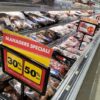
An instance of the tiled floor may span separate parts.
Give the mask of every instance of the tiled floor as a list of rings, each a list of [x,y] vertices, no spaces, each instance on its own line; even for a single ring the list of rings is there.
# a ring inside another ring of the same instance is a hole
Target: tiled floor
[[[100,70],[98,73],[97,79],[98,77],[97,82],[97,86],[95,94],[95,100],[100,100]],[[100,64],[99,62],[99,66],[100,68]]]
[[[90,66],[89,71],[88,71],[83,83],[78,95],[76,99],[77,100],[100,100],[100,45],[96,53],[92,62]]]

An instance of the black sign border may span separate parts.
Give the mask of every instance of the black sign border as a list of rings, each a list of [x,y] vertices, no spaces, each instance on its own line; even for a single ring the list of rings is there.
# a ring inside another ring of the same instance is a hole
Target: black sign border
[[[50,67],[46,67],[46,66],[40,63],[25,56],[12,49],[10,49],[10,48],[5,46],[1,44],[0,43],[1,54],[1,58],[3,69],[4,72],[13,77],[23,84],[24,84],[29,87],[36,91],[37,92],[42,95],[45,95],[46,91],[49,78],[50,72]],[[26,83],[25,83],[19,79],[10,74],[11,73],[6,72],[4,66],[5,68],[4,57],[4,49],[5,49],[10,52],[26,60],[31,63],[32,63],[41,68],[44,68],[46,71],[45,79],[44,80],[43,87],[42,91],[37,90],[37,89],[30,86]]]

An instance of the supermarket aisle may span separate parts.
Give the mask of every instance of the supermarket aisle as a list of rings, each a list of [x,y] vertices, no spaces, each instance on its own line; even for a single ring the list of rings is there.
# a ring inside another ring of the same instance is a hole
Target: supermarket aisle
[[[98,82],[97,87],[95,98],[95,100],[99,100],[100,98],[100,74],[97,81]]]
[[[76,100],[99,100],[100,98],[100,44],[98,48],[98,49],[90,66],[90,68],[88,72],[87,73],[86,77],[80,90]]]

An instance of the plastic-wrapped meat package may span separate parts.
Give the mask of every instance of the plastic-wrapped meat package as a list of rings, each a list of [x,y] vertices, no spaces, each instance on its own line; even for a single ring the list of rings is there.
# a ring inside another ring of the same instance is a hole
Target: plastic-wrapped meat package
[[[76,31],[76,26],[73,24],[68,24],[64,26],[67,27],[70,32],[72,32]]]
[[[42,31],[35,33],[33,33],[30,35],[27,36],[34,40],[41,43],[46,44],[48,44],[54,41],[55,40],[59,39],[61,36],[60,34],[51,30],[46,30],[48,31],[42,30]]]
[[[0,31],[4,29],[5,29],[5,22],[1,21],[0,22]]]
[[[78,25],[78,21],[74,22],[73,23],[73,24],[76,28],[77,30]]]
[[[48,30],[46,31],[45,30],[38,32],[36,35],[41,37],[45,42],[44,44],[46,44],[50,43],[54,40],[58,39],[59,35],[60,34],[55,33],[54,31]]]
[[[3,94],[0,93],[0,100],[11,100],[11,97],[10,99],[9,94],[5,94],[1,93]]]
[[[84,40],[83,41],[88,43],[92,41],[92,37],[88,35],[85,35]]]
[[[65,63],[60,63],[60,62],[54,59],[51,59],[50,68],[51,68],[50,73],[55,77],[61,80],[65,75],[69,69],[69,65],[68,67]]]
[[[44,36],[50,39],[55,40],[59,39],[61,36],[60,34],[51,30],[47,30],[44,34]]]
[[[51,76],[49,78],[49,82],[48,82],[50,86],[54,89],[58,89],[57,88],[59,85],[60,81],[55,78]]]
[[[82,42],[80,49],[82,51],[87,47],[88,43],[86,42]]]
[[[75,49],[77,48],[68,47],[66,50],[72,53],[77,54],[81,52],[77,49],[79,48]]]
[[[54,50],[59,52],[65,56],[71,58],[71,59],[75,59],[76,61],[77,57],[78,59],[81,53],[79,52],[76,54],[70,52],[62,49],[58,47],[53,47]]]
[[[78,32],[73,36],[75,37],[79,40],[81,41],[83,37],[83,33],[79,32]]]
[[[79,54],[81,53],[75,54],[74,54],[68,51],[63,50],[64,55],[72,59],[76,59],[75,60],[79,58]]]
[[[60,20],[66,21],[67,17],[68,17],[67,13],[65,13],[60,16]]]
[[[56,22],[55,21],[55,20],[52,19],[44,16],[39,15],[33,12],[23,12],[23,13],[27,18],[33,22],[41,24],[39,25],[42,26],[48,25]]]
[[[46,42],[43,37],[45,37],[41,34],[40,36],[40,34],[32,33],[32,34],[27,37],[29,37],[33,40],[40,43],[45,44],[46,44]]]
[[[69,26],[68,25],[64,25],[63,28],[63,29],[65,32],[65,34],[71,33],[72,31],[72,29],[67,27]]]
[[[73,29],[76,30],[77,30],[77,23],[75,22],[70,23],[73,25]]]
[[[11,78],[10,76],[2,72],[0,74],[0,82],[3,82]]]
[[[76,54],[74,53],[72,53],[66,50],[64,50],[59,47],[53,47],[54,51],[58,52],[63,55],[67,57],[75,60],[78,59],[81,53],[79,50]]]
[[[55,32],[59,32],[57,33],[61,34],[61,36],[64,36],[65,34],[66,33],[62,32],[64,30],[63,26],[55,26],[57,27],[53,27],[49,29]]]
[[[47,24],[46,18],[45,20],[44,18],[30,12],[23,12],[24,15],[30,20],[35,23],[37,23],[41,26],[43,26]]]
[[[9,84],[17,91],[17,93],[21,94],[21,83],[14,79],[10,81],[9,80]]]
[[[4,13],[0,13],[0,22],[2,25],[1,29],[2,28],[6,28],[10,30],[13,30],[13,28],[11,24],[10,17],[8,14]]]
[[[55,20],[45,16],[42,16],[48,21],[48,25],[49,24],[55,23]]]
[[[49,18],[45,17],[41,17],[34,20],[36,20],[36,21],[44,25],[48,25],[55,22],[55,21]]]
[[[80,45],[80,43],[74,36],[70,36],[67,40],[63,42],[63,43],[59,46],[65,48],[67,50],[69,48],[78,49],[79,45]]]
[[[32,12],[32,10],[30,13],[34,14],[43,18],[48,21],[48,25],[49,24],[55,23],[55,20],[46,16],[44,16],[41,12],[37,11],[33,12],[35,11]]]
[[[27,19],[28,20],[25,20],[28,25],[29,25],[30,29],[33,29],[40,28],[39,25],[39,24],[33,22]]]
[[[48,100],[53,96],[55,92],[54,91],[50,85],[49,86],[48,84],[46,93],[44,96],[40,96],[42,97],[38,100]]]
[[[73,28],[73,25],[69,24],[66,26],[70,29]]]
[[[70,15],[71,20],[77,20],[78,17],[73,14]]]
[[[67,25],[64,25],[62,30],[64,34],[67,34],[71,32],[69,28],[68,29]]]
[[[32,29],[32,25],[28,24],[25,20],[26,19],[23,19],[18,16],[11,16],[10,19],[11,23],[13,27],[14,31],[19,31],[25,29]]]
[[[29,87],[25,87],[25,91],[24,89],[26,95],[32,100],[39,100],[40,98],[40,94],[36,92],[30,88]]]
[[[18,95],[14,89],[9,85],[9,87],[8,85],[5,89],[4,87],[4,92],[3,90],[2,94],[10,98],[10,100],[19,100],[20,99],[20,95]]]
[[[79,18],[74,14],[73,15],[73,19],[76,20]]]
[[[41,13],[45,16],[54,20],[56,24],[59,20],[59,17],[56,12],[57,11],[53,11],[56,13],[47,12],[43,11],[39,12]]]
[[[52,39],[49,38],[44,36],[43,34],[36,34],[37,39],[38,37],[37,41],[41,42],[39,43],[47,44],[53,41],[52,40]]]

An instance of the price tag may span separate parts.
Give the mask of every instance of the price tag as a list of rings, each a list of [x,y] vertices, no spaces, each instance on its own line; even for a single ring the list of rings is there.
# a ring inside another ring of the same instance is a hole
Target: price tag
[[[40,84],[42,75],[42,70],[36,66],[26,61],[25,60],[24,69],[24,76],[28,79],[38,84]]]
[[[9,52],[7,52],[7,62],[8,68],[9,68],[14,71],[20,74],[22,74],[22,68],[23,60],[19,57]]]
[[[96,29],[96,25],[95,24],[87,23],[89,22],[80,21],[79,28],[78,26],[78,31],[79,31],[85,34],[92,36],[95,34]]]

